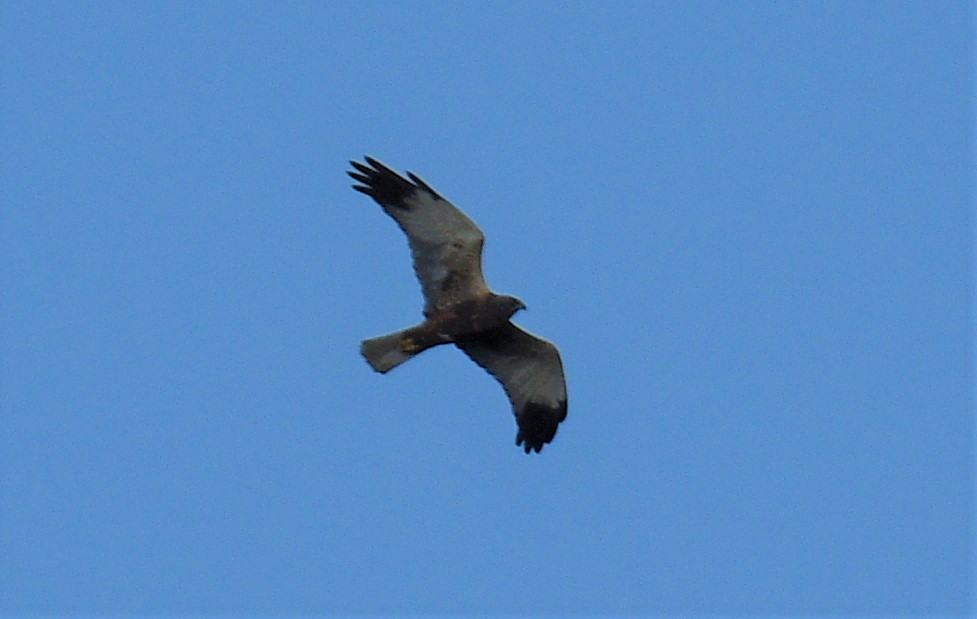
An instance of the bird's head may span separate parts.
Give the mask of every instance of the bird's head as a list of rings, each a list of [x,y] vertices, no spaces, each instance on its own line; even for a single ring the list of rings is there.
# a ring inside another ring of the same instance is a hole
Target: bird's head
[[[496,298],[496,303],[501,313],[508,317],[510,317],[520,310],[526,309],[526,305],[519,299],[515,297],[506,295],[501,295]]]

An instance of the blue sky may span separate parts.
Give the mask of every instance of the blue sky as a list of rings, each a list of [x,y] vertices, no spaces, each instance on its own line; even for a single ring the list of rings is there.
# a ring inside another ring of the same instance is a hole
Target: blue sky
[[[4,3],[0,4],[0,339],[0,614],[462,614],[821,615],[966,614],[975,605],[974,228],[974,7],[965,2],[688,3]],[[382,377],[358,357],[358,341],[418,322],[422,305],[403,236],[375,204],[349,188],[346,160],[366,154],[417,173],[476,220],[486,233],[485,270],[491,287],[527,301],[516,322],[560,345],[568,378],[571,409],[553,444],[528,457],[514,445],[515,424],[500,386],[455,349],[439,348]]]

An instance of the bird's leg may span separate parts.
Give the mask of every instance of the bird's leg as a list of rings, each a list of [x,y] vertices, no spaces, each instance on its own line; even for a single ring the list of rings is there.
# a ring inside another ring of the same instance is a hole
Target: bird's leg
[[[402,337],[400,341],[400,347],[403,352],[409,354],[414,354],[418,352],[421,348],[413,338],[408,334]]]
[[[401,351],[406,354],[414,355],[434,346],[447,343],[453,340],[449,336],[440,332],[444,330],[437,321],[428,320],[419,325],[403,332],[399,342],[399,346]]]

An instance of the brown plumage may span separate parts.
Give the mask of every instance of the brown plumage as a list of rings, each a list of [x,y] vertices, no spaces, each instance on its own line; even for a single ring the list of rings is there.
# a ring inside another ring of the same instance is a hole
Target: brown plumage
[[[566,418],[567,399],[564,375],[558,350],[552,343],[527,333],[510,321],[511,315],[526,306],[516,297],[495,294],[487,287],[482,273],[481,258],[484,236],[475,223],[418,177],[408,171],[406,179],[376,160],[366,156],[365,163],[351,161],[354,170],[347,173],[360,184],[352,188],[373,198],[407,235],[415,269],[425,300],[423,322],[413,327],[361,342],[361,352],[376,372],[384,373],[433,346],[453,343],[500,382],[511,401],[518,427],[516,445],[522,445],[526,453],[537,452],[554,438],[559,423]]]

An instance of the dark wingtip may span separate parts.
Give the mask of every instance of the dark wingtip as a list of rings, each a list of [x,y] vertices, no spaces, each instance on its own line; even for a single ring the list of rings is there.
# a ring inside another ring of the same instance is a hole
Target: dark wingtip
[[[422,179],[420,177],[409,171],[406,171],[407,175],[410,180],[417,186],[422,189],[426,191],[435,197],[443,200],[443,197],[439,194],[429,185]]]
[[[363,164],[359,162],[351,160],[350,163],[352,167],[359,172],[365,175],[375,174],[376,173],[374,169]],[[352,174],[354,172],[347,172],[348,174]]]
[[[408,208],[405,200],[417,190],[416,186],[377,160],[369,156],[364,156],[365,164],[351,159],[350,164],[354,170],[347,171],[347,175],[363,185],[353,185],[354,189],[371,197],[384,207]]]
[[[531,452],[540,453],[545,443],[550,441],[540,442],[533,442],[526,439],[522,432],[518,432],[516,440],[516,446],[522,446],[525,454],[530,454]]]
[[[550,443],[555,436],[559,424],[566,416],[566,403],[564,400],[555,407],[529,401],[517,415],[517,421],[519,429],[516,439],[516,444],[522,446],[527,455],[532,451],[539,453],[545,444]]]

